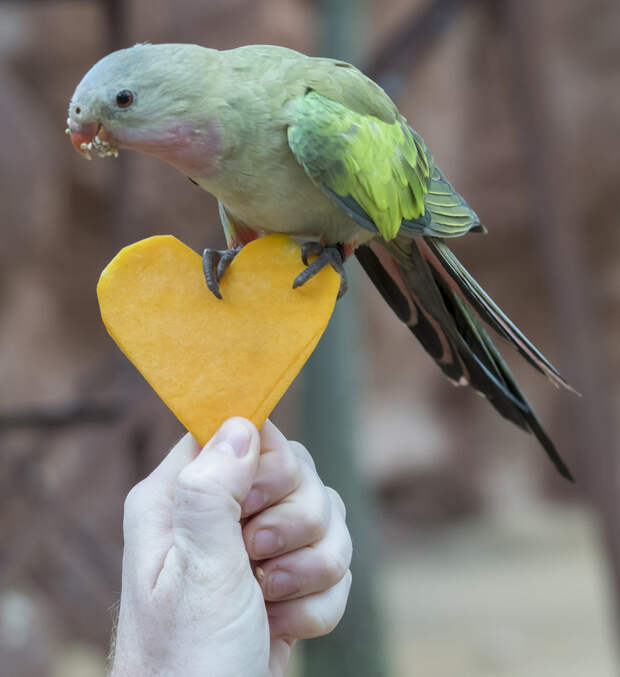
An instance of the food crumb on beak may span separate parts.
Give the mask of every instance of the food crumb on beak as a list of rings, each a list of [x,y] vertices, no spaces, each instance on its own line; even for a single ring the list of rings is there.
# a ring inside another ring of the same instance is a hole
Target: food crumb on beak
[[[113,157],[118,157],[118,150],[110,141],[102,139],[99,134],[102,133],[102,125],[97,123],[92,123],[77,129],[72,129],[68,120],[68,125],[65,131],[69,136],[74,147],[88,160],[92,159],[91,151],[95,151],[100,158]]]
[[[109,141],[100,139],[98,134],[94,137],[93,141],[88,144],[88,150],[94,149],[97,153],[100,158],[111,157],[118,158],[118,152],[117,148],[112,145]]]
[[[92,155],[91,157],[90,151],[92,147],[92,142],[82,142],[80,145],[80,151],[84,158],[88,160],[92,160]]]

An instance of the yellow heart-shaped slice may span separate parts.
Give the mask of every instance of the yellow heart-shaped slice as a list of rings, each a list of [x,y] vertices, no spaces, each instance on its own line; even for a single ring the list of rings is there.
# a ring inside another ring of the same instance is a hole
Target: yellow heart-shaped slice
[[[329,266],[300,288],[292,289],[293,278],[304,269],[298,244],[284,235],[270,235],[247,244],[235,258],[221,281],[222,300],[216,299],[206,286],[200,256],[174,237],[166,235],[148,238],[122,249],[102,272],[97,289],[102,318],[112,338],[178,418],[203,446],[225,419],[234,415],[245,416],[260,428],[312,352],[326,327],[333,310],[339,286],[339,275]]]

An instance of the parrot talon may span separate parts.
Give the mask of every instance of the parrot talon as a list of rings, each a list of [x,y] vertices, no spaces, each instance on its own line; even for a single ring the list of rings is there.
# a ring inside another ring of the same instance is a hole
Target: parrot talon
[[[324,250],[324,246],[318,242],[307,242],[302,245],[301,253],[301,257],[303,262],[305,266],[309,266],[309,258],[314,255],[319,256]]]
[[[348,287],[345,269],[343,264],[345,259],[344,250],[341,244],[325,246],[315,242],[309,242],[302,245],[302,260],[307,267],[295,279],[293,283],[293,289],[298,288],[304,284],[327,266],[331,265],[340,276],[340,286],[337,298],[341,298],[346,292]],[[314,254],[318,254],[317,258],[308,264],[308,258]]]
[[[210,248],[206,248],[203,253],[202,259],[203,271],[206,282],[208,288],[218,299],[222,299],[219,283],[233,260],[242,247],[238,246],[230,249],[218,250]]]
[[[217,265],[216,276],[218,281],[222,279],[226,271],[232,262],[235,257],[243,247],[239,246],[233,248],[219,251],[220,257]]]

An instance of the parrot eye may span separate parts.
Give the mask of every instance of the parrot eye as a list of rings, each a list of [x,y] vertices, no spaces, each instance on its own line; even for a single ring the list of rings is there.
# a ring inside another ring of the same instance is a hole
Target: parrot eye
[[[116,101],[117,105],[121,108],[128,108],[133,102],[134,96],[132,92],[128,90],[121,90],[116,96]]]

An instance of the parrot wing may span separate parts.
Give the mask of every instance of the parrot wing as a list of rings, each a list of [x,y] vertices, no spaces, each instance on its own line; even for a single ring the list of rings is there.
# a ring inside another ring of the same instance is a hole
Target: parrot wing
[[[397,119],[389,123],[371,115],[361,114],[315,91],[311,90],[296,101],[293,124],[287,130],[289,146],[298,161],[312,180],[337,202],[363,227],[379,233],[388,241],[396,236],[404,220],[413,220],[425,217],[424,196],[428,189],[430,170],[425,155],[407,126],[402,120]]]
[[[415,130],[410,129],[418,145],[422,148],[426,156],[431,172],[429,188],[424,200],[426,209],[429,213],[430,227],[418,234],[445,238],[461,236],[468,232],[479,232],[486,233],[486,228],[482,225],[478,216],[461,195],[456,191],[437,166],[432,155],[426,146],[422,138]],[[410,229],[409,224],[404,223],[405,230]]]
[[[289,145],[295,157],[315,184],[319,186],[361,226],[379,234],[386,240],[391,240],[402,230],[411,234],[441,237],[456,237],[470,231],[485,231],[477,216],[437,168],[421,137],[409,127],[396,110],[392,121],[384,114],[383,119],[371,113],[361,113],[361,99],[354,100],[356,111],[337,100],[309,88],[305,95],[296,99],[293,108],[293,120],[287,131]],[[374,110],[369,103],[368,110]]]
[[[290,149],[313,182],[319,186],[361,226],[382,236],[356,248],[354,253],[382,295],[448,377],[458,384],[469,384],[489,400],[499,413],[523,429],[534,433],[559,472],[568,479],[573,478],[476,314],[519,350],[526,359],[558,385],[567,385],[552,365],[515,326],[464,269],[442,240],[472,232],[486,232],[478,217],[442,174],[420,136],[405,121],[384,92],[352,67],[332,69],[330,77],[307,82],[306,93],[293,99],[287,132]]]

